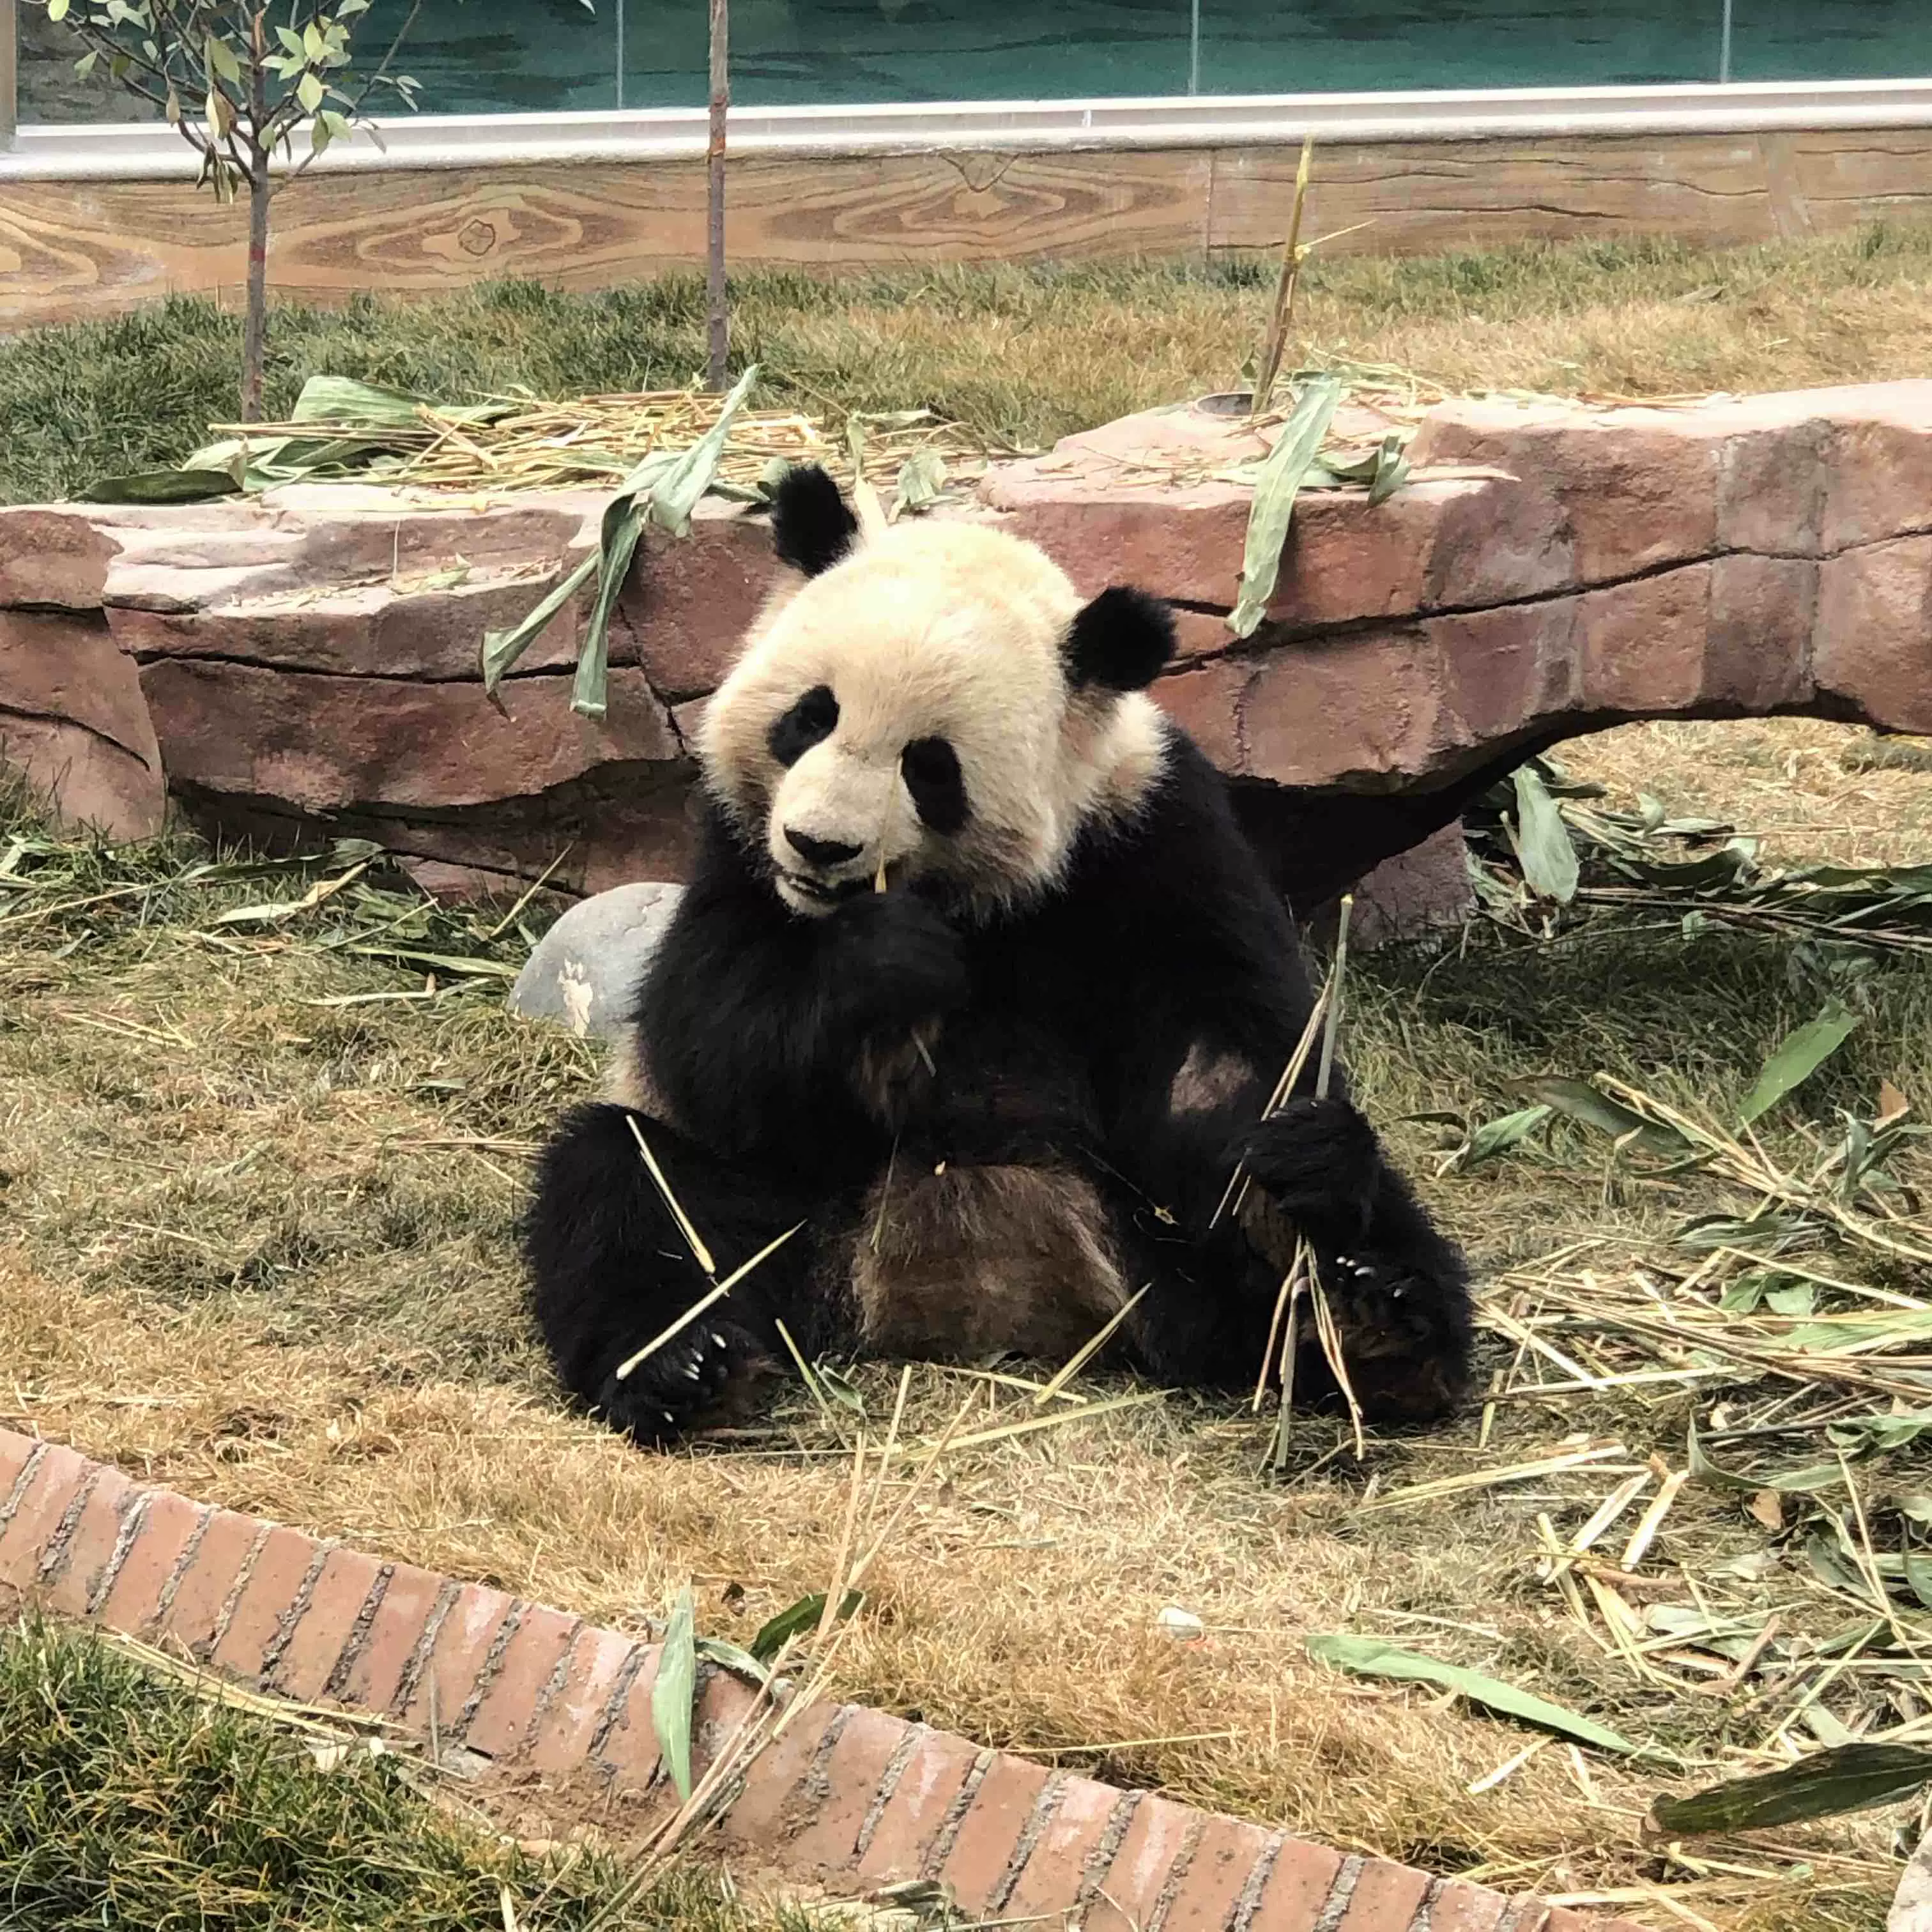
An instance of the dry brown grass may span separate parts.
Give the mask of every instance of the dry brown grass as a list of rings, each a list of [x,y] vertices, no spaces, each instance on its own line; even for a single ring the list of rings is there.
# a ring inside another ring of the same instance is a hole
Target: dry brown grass
[[[1630,726],[1564,747],[1562,760],[1574,776],[1604,784],[1624,799],[1649,790],[1675,814],[1694,811],[1726,818],[1762,838],[1765,862],[1786,866],[1812,859],[1862,866],[1923,862],[1932,849],[1932,740],[1876,737],[1863,728],[1813,720],[1780,719],[1730,722],[1661,722]]]
[[[592,1076],[592,1055],[557,1032],[512,1022],[488,995],[434,1005],[313,1004],[406,982],[308,942],[239,956],[194,938],[220,904],[265,896],[260,880],[160,895],[141,924],[118,916],[0,929],[0,1415],[193,1492],[638,1628],[694,1582],[701,1628],[742,1640],[764,1618],[828,1581],[850,1460],[840,1432],[794,1391],[765,1434],[689,1456],[646,1456],[560,1408],[523,1316],[511,1236],[526,1145]],[[1331,1422],[1301,1424],[1290,1484],[1258,1480],[1265,1426],[1228,1408],[1178,1399],[952,1456],[872,1575],[873,1600],[842,1657],[842,1691],[971,1735],[1354,1846],[1551,1893],[1639,1892],[1624,1908],[1662,1927],[1684,1922],[1640,1895],[1654,1882],[1724,1932],[1877,1926],[1890,1884],[1886,1815],[1823,1829],[1809,1875],[1772,1850],[1731,1851],[1768,1880],[1703,1874],[1638,1844],[1636,1820],[1653,1792],[1724,1775],[1765,1726],[1634,1677],[1537,1579],[1536,1513],[1574,1532],[1616,1480],[1594,1468],[1414,1510],[1359,1514],[1364,1493],[1543,1454],[1582,1430],[1682,1465],[1686,1401],[1670,1388],[1635,1397],[1506,1403],[1484,1444],[1474,1418],[1435,1438],[1376,1444],[1358,1472]],[[1551,947],[1372,958],[1352,974],[1352,1058],[1406,1162],[1427,1174],[1436,1130],[1402,1117],[1434,1108],[1487,1119],[1516,1104],[1507,1083],[1526,1072],[1612,1071],[1691,1102],[1741,1090],[1769,1043],[1818,1000],[1778,947],[1740,934],[1660,939],[1601,922]],[[1813,724],[1639,728],[1569,748],[1570,767],[1762,825],[1777,808],[1786,852],[1927,856],[1928,774],[1868,764],[1880,741]],[[1650,1242],[1722,1192],[1694,1178],[1664,1187],[1612,1184],[1594,1156],[1561,1140],[1425,1185],[1486,1268],[1522,1264],[1586,1232]],[[1684,1756],[1682,1774],[1592,1757],[1586,1776],[1553,1744],[1486,1792],[1466,1791],[1534,1738],[1430,1693],[1338,1679],[1306,1658],[1306,1634],[1342,1629],[1384,1636],[1525,1684]],[[1932,976],[1908,962],[1878,976],[1870,1020],[1820,1082],[1816,1107],[1869,1098],[1881,1076],[1920,1088],[1932,1058]],[[1733,1496],[1691,1487],[1678,1499],[1649,1567],[1666,1582],[1768,1543]],[[910,1427],[934,1433],[968,1392],[1000,1417],[1026,1412],[1025,1394],[929,1367],[916,1372]],[[1820,1635],[1845,1620],[1784,1575],[1756,1592]],[[857,1372],[876,1428],[889,1410],[896,1370]],[[1158,1624],[1169,1605],[1204,1620],[1204,1642],[1177,1642]]]

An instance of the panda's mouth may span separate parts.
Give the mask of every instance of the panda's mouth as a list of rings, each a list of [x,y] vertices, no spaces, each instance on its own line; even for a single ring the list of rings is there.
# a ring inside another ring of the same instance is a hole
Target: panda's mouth
[[[800,896],[815,904],[830,907],[871,890],[872,882],[861,877],[832,883],[812,876],[786,871],[779,874],[784,885]]]

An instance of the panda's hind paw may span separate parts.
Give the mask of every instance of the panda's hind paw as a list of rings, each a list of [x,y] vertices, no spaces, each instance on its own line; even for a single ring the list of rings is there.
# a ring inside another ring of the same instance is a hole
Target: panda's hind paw
[[[1296,1096],[1250,1130],[1240,1152],[1252,1178],[1289,1217],[1312,1228],[1361,1226],[1374,1194],[1381,1156],[1372,1130],[1361,1112],[1345,1100]]]

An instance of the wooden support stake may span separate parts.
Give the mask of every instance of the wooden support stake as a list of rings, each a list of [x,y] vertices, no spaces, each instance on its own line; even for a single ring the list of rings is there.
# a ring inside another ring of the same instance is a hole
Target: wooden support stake
[[[722,393],[728,386],[729,318],[725,274],[724,170],[729,98],[728,63],[728,0],[710,0],[710,117],[707,151],[708,185],[707,266],[708,383],[712,392]]]

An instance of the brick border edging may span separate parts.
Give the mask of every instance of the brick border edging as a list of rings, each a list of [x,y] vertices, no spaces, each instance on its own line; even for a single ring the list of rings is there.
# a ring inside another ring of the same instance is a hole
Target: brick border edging
[[[0,1429],[0,1596],[169,1648],[256,1690],[383,1717],[490,1772],[581,1786],[668,1815],[649,1706],[658,1648],[485,1586],[459,1582],[148,1485],[65,1447]],[[812,1707],[751,1763],[715,1827],[723,1844],[793,1880],[862,1892],[914,1878],[943,1880],[964,1912],[1012,1918],[1077,1917],[1087,1932],[1640,1932],[1639,1928],[1328,1848],[1262,1827],[1053,1769],[860,1706]],[[707,1670],[693,1728],[698,1767],[730,1736],[753,1696],[734,1677]]]

